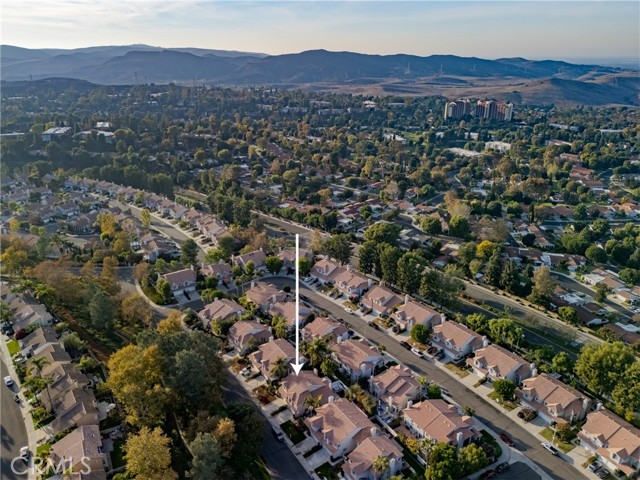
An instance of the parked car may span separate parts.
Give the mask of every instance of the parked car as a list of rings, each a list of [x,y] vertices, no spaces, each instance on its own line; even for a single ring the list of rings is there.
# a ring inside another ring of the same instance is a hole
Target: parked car
[[[411,352],[415,354],[417,356],[421,358],[424,358],[424,355],[422,351],[421,351],[417,348],[413,347],[412,349],[411,347]]]
[[[376,330],[380,330],[380,327],[373,321],[369,321],[368,324],[371,327]]]
[[[537,417],[538,413],[534,410],[529,408],[524,408],[518,412],[517,416],[522,419],[528,422],[532,420]]]
[[[591,471],[595,472],[602,467],[602,464],[600,462],[596,461],[595,461],[588,465],[588,467]]]
[[[610,473],[610,472],[607,468],[603,467],[596,472],[595,471],[596,475],[600,478],[604,478],[607,477]]]
[[[503,442],[509,446],[512,447],[514,444],[513,440],[505,433],[503,431],[501,434],[500,432],[500,437]]]
[[[426,353],[431,356],[435,355],[436,354],[438,350],[437,347],[431,346],[427,349]]]
[[[408,342],[404,341],[400,341],[400,345],[403,347],[408,350],[411,350],[412,347],[411,346]]]
[[[345,308],[345,311],[350,314],[353,314],[354,313],[353,309],[349,308]]]
[[[252,373],[251,368],[251,366],[247,366],[240,371],[240,374],[245,377],[249,377]]]
[[[7,387],[12,387],[14,384],[14,382],[11,376],[5,376],[4,378],[4,382]]]
[[[30,455],[29,447],[27,446],[22,446],[20,450],[20,458],[26,463],[29,461]]]
[[[558,451],[554,446],[547,442],[544,442],[540,445],[552,454],[556,456],[557,456],[559,452]]]
[[[278,441],[283,442],[284,442],[284,435],[282,431],[273,427],[272,428],[272,433],[276,438]]]
[[[510,469],[510,464],[506,462],[503,462],[496,467],[496,472],[498,473],[502,473]]]

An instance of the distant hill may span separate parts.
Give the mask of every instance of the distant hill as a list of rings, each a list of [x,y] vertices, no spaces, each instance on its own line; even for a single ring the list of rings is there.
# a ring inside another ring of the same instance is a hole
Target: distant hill
[[[91,47],[73,50],[46,49],[34,50],[5,45],[0,47],[2,80],[21,80],[66,77],[102,84],[165,83],[239,85],[277,85],[296,88],[372,90],[377,85],[380,93],[431,95],[455,87],[461,91],[482,88],[496,96],[508,95],[516,99],[553,99],[559,103],[640,105],[638,73],[619,68],[594,65],[581,65],[551,60],[534,61],[521,58],[503,58],[494,60],[448,55],[417,56],[413,55],[370,55],[348,52],[334,52],[315,50],[292,54],[267,56],[258,54],[189,48],[163,49],[146,45]]]

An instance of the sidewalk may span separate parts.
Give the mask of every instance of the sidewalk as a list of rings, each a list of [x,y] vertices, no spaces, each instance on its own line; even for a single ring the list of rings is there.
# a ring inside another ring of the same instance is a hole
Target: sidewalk
[[[47,440],[47,436],[42,429],[36,430],[31,415],[31,408],[21,389],[18,394],[21,400],[20,405],[21,412],[27,435],[29,449],[33,458],[35,457],[38,445],[43,443]],[[17,385],[19,385],[19,380],[9,353],[4,335],[0,341],[0,357]],[[37,477],[33,469],[29,469],[28,480],[35,480]]]

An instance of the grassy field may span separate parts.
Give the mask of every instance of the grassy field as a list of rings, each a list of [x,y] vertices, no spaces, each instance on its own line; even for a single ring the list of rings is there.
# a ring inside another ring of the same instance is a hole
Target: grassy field
[[[553,444],[557,446],[562,452],[567,453],[575,448],[574,444],[561,441],[557,437],[553,440]],[[550,442],[552,442],[553,436],[553,431],[549,426],[540,432],[540,436],[541,435]]]
[[[7,347],[9,351],[10,356],[12,357],[20,351],[20,349],[19,344],[17,340],[12,340],[8,342],[7,343]]]
[[[280,425],[282,429],[295,445],[301,442],[306,438],[304,433],[297,429],[291,420],[289,420]]]

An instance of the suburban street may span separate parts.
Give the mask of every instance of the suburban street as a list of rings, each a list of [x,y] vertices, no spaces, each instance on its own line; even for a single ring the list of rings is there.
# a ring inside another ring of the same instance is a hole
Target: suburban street
[[[540,446],[540,441],[511,419],[495,406],[491,404],[441,370],[429,359],[420,359],[404,348],[394,339],[382,332],[369,327],[363,319],[356,315],[348,313],[336,304],[305,286],[301,284],[300,289],[312,304],[334,316],[344,319],[352,325],[352,329],[357,332],[363,337],[385,346],[387,352],[418,374],[425,376],[450,392],[452,398],[464,405],[474,407],[478,419],[497,432],[505,431],[514,439],[516,448],[529,458],[541,466],[546,473],[554,478],[573,480],[585,478],[575,469],[560,458],[553,456]],[[295,280],[288,277],[270,277],[269,281],[279,287],[288,286],[295,289]]]
[[[301,480],[307,478],[311,477],[302,467],[300,463],[295,456],[284,442],[280,442],[272,435],[270,423],[264,419],[264,428],[261,455],[265,462],[269,470],[273,480]],[[253,400],[234,376],[229,372],[227,372],[227,382],[224,394],[225,400],[230,401],[242,401],[254,405],[256,411],[261,412]]]
[[[19,456],[20,448],[28,444],[27,433],[22,417],[21,408],[13,399],[13,395],[18,390],[15,385],[11,388],[7,387],[3,382],[0,386],[0,429],[1,433],[0,454],[0,478],[3,480],[24,480],[27,475],[18,475],[12,472],[11,465],[11,460]],[[0,370],[2,378],[10,374],[4,362],[0,361]],[[22,468],[26,465],[21,461],[16,461],[16,468]]]

